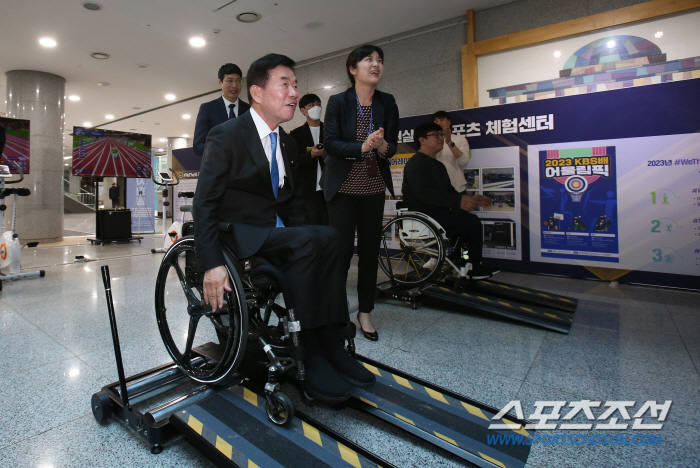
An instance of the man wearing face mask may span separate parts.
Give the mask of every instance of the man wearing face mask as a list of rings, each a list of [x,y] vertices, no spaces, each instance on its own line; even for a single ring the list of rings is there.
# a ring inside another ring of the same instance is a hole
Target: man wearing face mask
[[[325,158],[327,154],[321,143],[324,137],[321,119],[322,110],[320,98],[314,94],[306,94],[299,100],[299,107],[307,122],[303,125],[291,131],[290,135],[296,140],[298,157],[297,163],[293,169],[297,187],[295,196],[303,201],[307,213],[306,224],[315,225],[328,225],[328,218],[327,207],[319,181],[322,173]]]

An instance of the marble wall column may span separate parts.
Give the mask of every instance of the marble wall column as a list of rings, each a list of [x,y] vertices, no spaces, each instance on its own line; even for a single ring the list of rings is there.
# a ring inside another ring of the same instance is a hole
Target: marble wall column
[[[64,107],[65,79],[54,74],[28,70],[14,70],[6,73],[7,81],[7,92],[6,101],[7,117],[30,120],[30,172],[18,186],[28,187],[32,192],[30,196],[18,198],[17,232],[21,242],[33,241],[53,242],[62,240],[63,234],[63,135],[65,120]],[[6,217],[5,228],[10,229],[11,215]],[[12,199],[7,198],[8,209],[7,213],[11,213]]]

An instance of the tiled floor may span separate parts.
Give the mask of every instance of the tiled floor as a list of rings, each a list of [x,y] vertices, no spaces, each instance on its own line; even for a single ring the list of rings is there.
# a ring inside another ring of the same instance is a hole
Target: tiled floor
[[[700,294],[624,285],[612,289],[608,283],[507,273],[499,274],[497,280],[576,297],[581,301],[570,333],[566,335],[474,313],[460,313],[423,307],[417,310],[396,302],[378,304],[373,318],[381,337],[377,344],[358,338],[358,352],[498,408],[520,399],[526,418],[533,412],[535,400],[637,401],[674,401],[662,431],[648,431],[663,436],[658,446],[596,446],[534,445],[528,467],[700,467],[700,408]],[[83,245],[43,247],[23,252],[23,269],[46,269],[46,278],[4,282],[0,298],[1,322],[0,331],[0,465],[4,468],[188,466],[205,467],[213,466],[184,440],[174,442],[161,455],[151,455],[138,438],[116,423],[97,424],[88,407],[91,394],[116,378],[105,299],[99,269],[106,263],[110,268],[126,373],[139,372],[168,361],[153,315],[153,286],[161,255],[150,254],[150,248],[161,246],[157,235],[139,243],[99,246]],[[350,409],[332,410],[320,405],[307,407],[295,397],[298,406],[347,437],[402,467],[466,466],[461,462],[375,419]],[[551,430],[538,433],[593,435],[597,432]],[[75,264],[74,256],[83,254],[93,261]],[[614,432],[632,436],[640,432],[629,429]]]

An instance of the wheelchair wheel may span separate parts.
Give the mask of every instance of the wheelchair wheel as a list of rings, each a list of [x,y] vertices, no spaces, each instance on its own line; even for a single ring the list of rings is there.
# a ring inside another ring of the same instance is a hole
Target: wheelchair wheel
[[[227,266],[229,281],[232,291],[224,293],[224,307],[212,313],[211,307],[204,302],[202,288],[203,274],[198,272],[193,238],[183,238],[172,245],[163,258],[156,281],[156,317],[160,333],[168,353],[181,370],[192,379],[201,383],[212,384],[219,382],[236,371],[244,355],[247,341],[248,327],[248,312],[243,286],[236,270]],[[211,342],[215,343],[215,347],[208,346],[206,364],[194,367],[191,363],[197,347]]]
[[[382,241],[379,262],[384,273],[394,282],[407,285],[417,285],[427,281],[441,271],[445,256],[443,239],[435,226],[427,220],[418,216],[408,215],[395,218],[385,225],[382,232]]]
[[[266,401],[266,412],[270,421],[277,425],[285,425],[290,423],[294,416],[294,407],[292,402],[284,393],[278,392],[274,392],[270,397],[275,404],[271,405],[269,400]]]

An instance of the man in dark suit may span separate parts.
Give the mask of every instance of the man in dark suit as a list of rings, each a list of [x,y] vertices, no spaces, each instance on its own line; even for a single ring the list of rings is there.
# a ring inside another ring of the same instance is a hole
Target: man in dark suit
[[[195,154],[202,156],[204,152],[206,139],[209,132],[213,127],[226,121],[240,116],[251,108],[248,104],[239,99],[239,95],[242,87],[242,73],[240,69],[236,64],[228,63],[221,66],[218,72],[218,83],[222,90],[222,96],[216,99],[202,104],[199,110],[196,121],[193,148]]]
[[[228,246],[240,260],[257,255],[278,266],[295,294],[296,312],[301,325],[308,393],[329,403],[344,401],[350,397],[350,385],[369,386],[375,381],[373,375],[345,352],[338,339],[339,327],[347,325],[349,318],[343,271],[339,266],[337,247],[337,234],[332,228],[324,226],[288,226],[291,219],[289,208],[294,195],[293,167],[296,156],[296,143],[278,125],[292,119],[298,100],[294,61],[282,55],[270,54],[252,63],[247,75],[249,100],[253,103],[251,110],[240,118],[227,121],[211,130],[208,137],[193,205],[195,222],[195,246],[200,269],[204,271],[203,290],[204,299],[215,311],[223,306],[224,290],[231,291],[219,242]],[[232,233],[218,233],[217,224],[223,221],[232,224]]]
[[[323,147],[323,124],[320,119],[322,111],[320,99],[316,94],[307,94],[300,99],[299,104],[300,111],[306,118],[306,123],[290,132],[297,144],[297,160],[293,170],[296,187],[296,194],[303,202],[307,215],[306,224],[317,225],[328,225],[328,218],[327,205],[319,182],[321,177],[325,158],[327,154]]]

